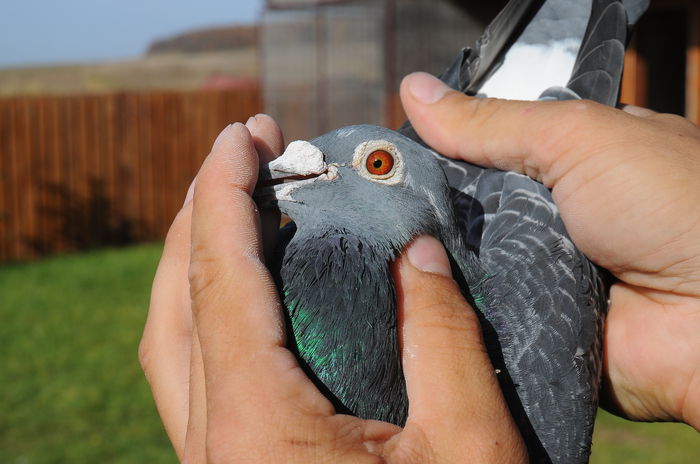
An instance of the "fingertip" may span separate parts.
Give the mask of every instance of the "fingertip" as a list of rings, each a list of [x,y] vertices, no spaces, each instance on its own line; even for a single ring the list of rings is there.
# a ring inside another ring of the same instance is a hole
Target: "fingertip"
[[[185,199],[183,203],[183,208],[190,202],[192,201],[194,195],[194,191],[196,182],[196,176],[191,183],[186,194]]]
[[[409,93],[417,102],[425,105],[429,105],[437,102],[443,98],[447,93],[453,90],[439,79],[430,74],[423,72],[415,72],[405,77],[401,86],[402,90]]]
[[[225,148],[231,144],[235,137],[239,136],[250,137],[250,133],[245,125],[239,122],[238,122],[227,125],[219,134],[212,145],[212,153]]]
[[[210,208],[230,197],[233,190],[244,190],[248,195],[252,194],[258,175],[258,157],[255,150],[252,137],[247,127],[241,123],[234,123],[225,128],[216,139],[211,151],[205,160],[196,176],[197,180],[192,199],[195,213],[206,205],[206,209]]]
[[[444,247],[439,240],[431,236],[426,235],[417,238],[406,247],[405,254],[407,259],[413,267],[422,272],[441,275],[442,276],[452,278],[450,262]]]
[[[278,157],[284,148],[284,140],[282,132],[278,124],[267,114],[260,113],[249,118],[245,125],[249,130],[252,136],[261,164],[266,163]]]
[[[620,109],[625,112],[632,115],[643,118],[647,118],[659,114],[654,111],[643,107],[633,105],[625,104],[621,104]]]

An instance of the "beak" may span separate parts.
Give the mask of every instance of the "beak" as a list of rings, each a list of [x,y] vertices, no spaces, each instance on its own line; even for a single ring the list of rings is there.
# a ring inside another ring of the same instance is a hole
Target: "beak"
[[[280,200],[295,202],[291,195],[292,191],[304,185],[314,182],[328,173],[329,168],[324,159],[323,153],[315,146],[305,141],[296,141],[289,144],[284,153],[274,160],[260,167],[258,182],[253,197],[263,207]]]

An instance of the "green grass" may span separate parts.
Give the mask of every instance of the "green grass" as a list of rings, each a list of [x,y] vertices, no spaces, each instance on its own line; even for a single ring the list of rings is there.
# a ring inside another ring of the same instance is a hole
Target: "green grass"
[[[32,264],[0,267],[0,380],[0,463],[145,463],[176,462],[159,420],[138,363],[137,347],[147,310],[150,285],[160,253],[159,244],[55,258]]]
[[[145,319],[151,282],[160,253],[160,245],[147,245],[54,258],[31,264],[0,267],[0,447],[0,463],[156,463],[176,461],[154,407],[153,402],[137,361],[137,345]],[[700,463],[700,434],[686,426],[678,424],[634,424],[601,412],[595,434],[592,464],[657,463]]]
[[[635,423],[622,419],[600,410],[594,435],[591,463],[596,464],[689,464],[700,463],[700,434],[692,428],[684,424],[656,423]]]

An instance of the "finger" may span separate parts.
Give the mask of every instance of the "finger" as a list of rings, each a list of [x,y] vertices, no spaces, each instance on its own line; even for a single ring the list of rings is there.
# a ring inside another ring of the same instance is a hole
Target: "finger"
[[[304,375],[290,352],[285,349],[285,330],[275,286],[269,273],[262,262],[259,225],[255,205],[251,197],[257,177],[258,160],[250,133],[244,125],[236,124],[227,128],[220,136],[197,176],[192,224],[192,251],[190,269],[190,281],[194,313],[203,357],[207,402],[207,441],[216,420],[228,422],[232,416],[241,414],[241,408],[261,414],[268,406],[264,401],[242,401],[254,395],[262,398],[289,399],[285,404],[310,403],[300,396],[310,392],[320,395]],[[328,402],[324,413],[333,413]]]
[[[259,114],[252,117],[246,122],[246,126],[249,130],[252,136],[254,145],[259,157],[260,163],[263,164],[271,161],[282,153],[284,146],[283,136],[280,128],[272,118],[265,114]]]
[[[542,182],[550,188],[554,187],[559,179],[580,163],[582,158],[590,155],[590,148],[584,141],[597,141],[610,125],[609,117],[606,124],[599,123],[601,113],[618,117],[631,117],[621,112],[590,101],[546,102],[518,101],[472,98],[452,90],[439,80],[425,73],[414,73],[405,78],[401,86],[401,99],[409,119],[420,136],[431,146],[443,155],[464,159],[479,165],[523,173]]]
[[[645,118],[652,117],[659,114],[653,110],[633,105],[623,104],[620,105],[620,109],[625,112],[638,117]]]
[[[189,415],[183,461],[189,464],[206,463],[206,428],[207,414],[205,380],[202,353],[196,326],[194,326],[192,340],[190,372],[189,409]]]
[[[395,268],[403,345],[403,365],[409,399],[409,416],[406,428],[418,427],[427,435],[435,453],[440,456],[462,456],[469,462],[525,462],[525,450],[502,394],[493,368],[487,354],[477,316],[462,296],[456,283],[451,277],[449,260],[440,242],[431,237],[421,237],[413,242],[399,260]],[[459,435],[455,442],[455,430]]]
[[[189,263],[191,204],[187,203],[177,215],[168,233],[165,243],[163,254],[154,279],[148,316],[139,349],[140,360],[152,391],[156,405],[170,439],[179,457],[182,457],[187,423],[189,367],[192,321],[187,273]]]
[[[263,114],[259,114],[252,117],[247,121],[246,126],[249,130],[252,136],[254,145],[259,157],[261,164],[269,162],[280,155],[284,148],[284,143],[282,133],[279,127],[270,116]],[[266,262],[270,262],[275,246],[280,224],[280,212],[276,209],[263,209],[260,214],[262,241]]]

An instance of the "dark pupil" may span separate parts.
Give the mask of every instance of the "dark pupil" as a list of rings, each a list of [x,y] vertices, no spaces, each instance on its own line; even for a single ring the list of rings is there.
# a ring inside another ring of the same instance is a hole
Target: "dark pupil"
[[[381,159],[375,159],[373,163],[373,167],[376,169],[377,169],[381,168],[383,163]]]

